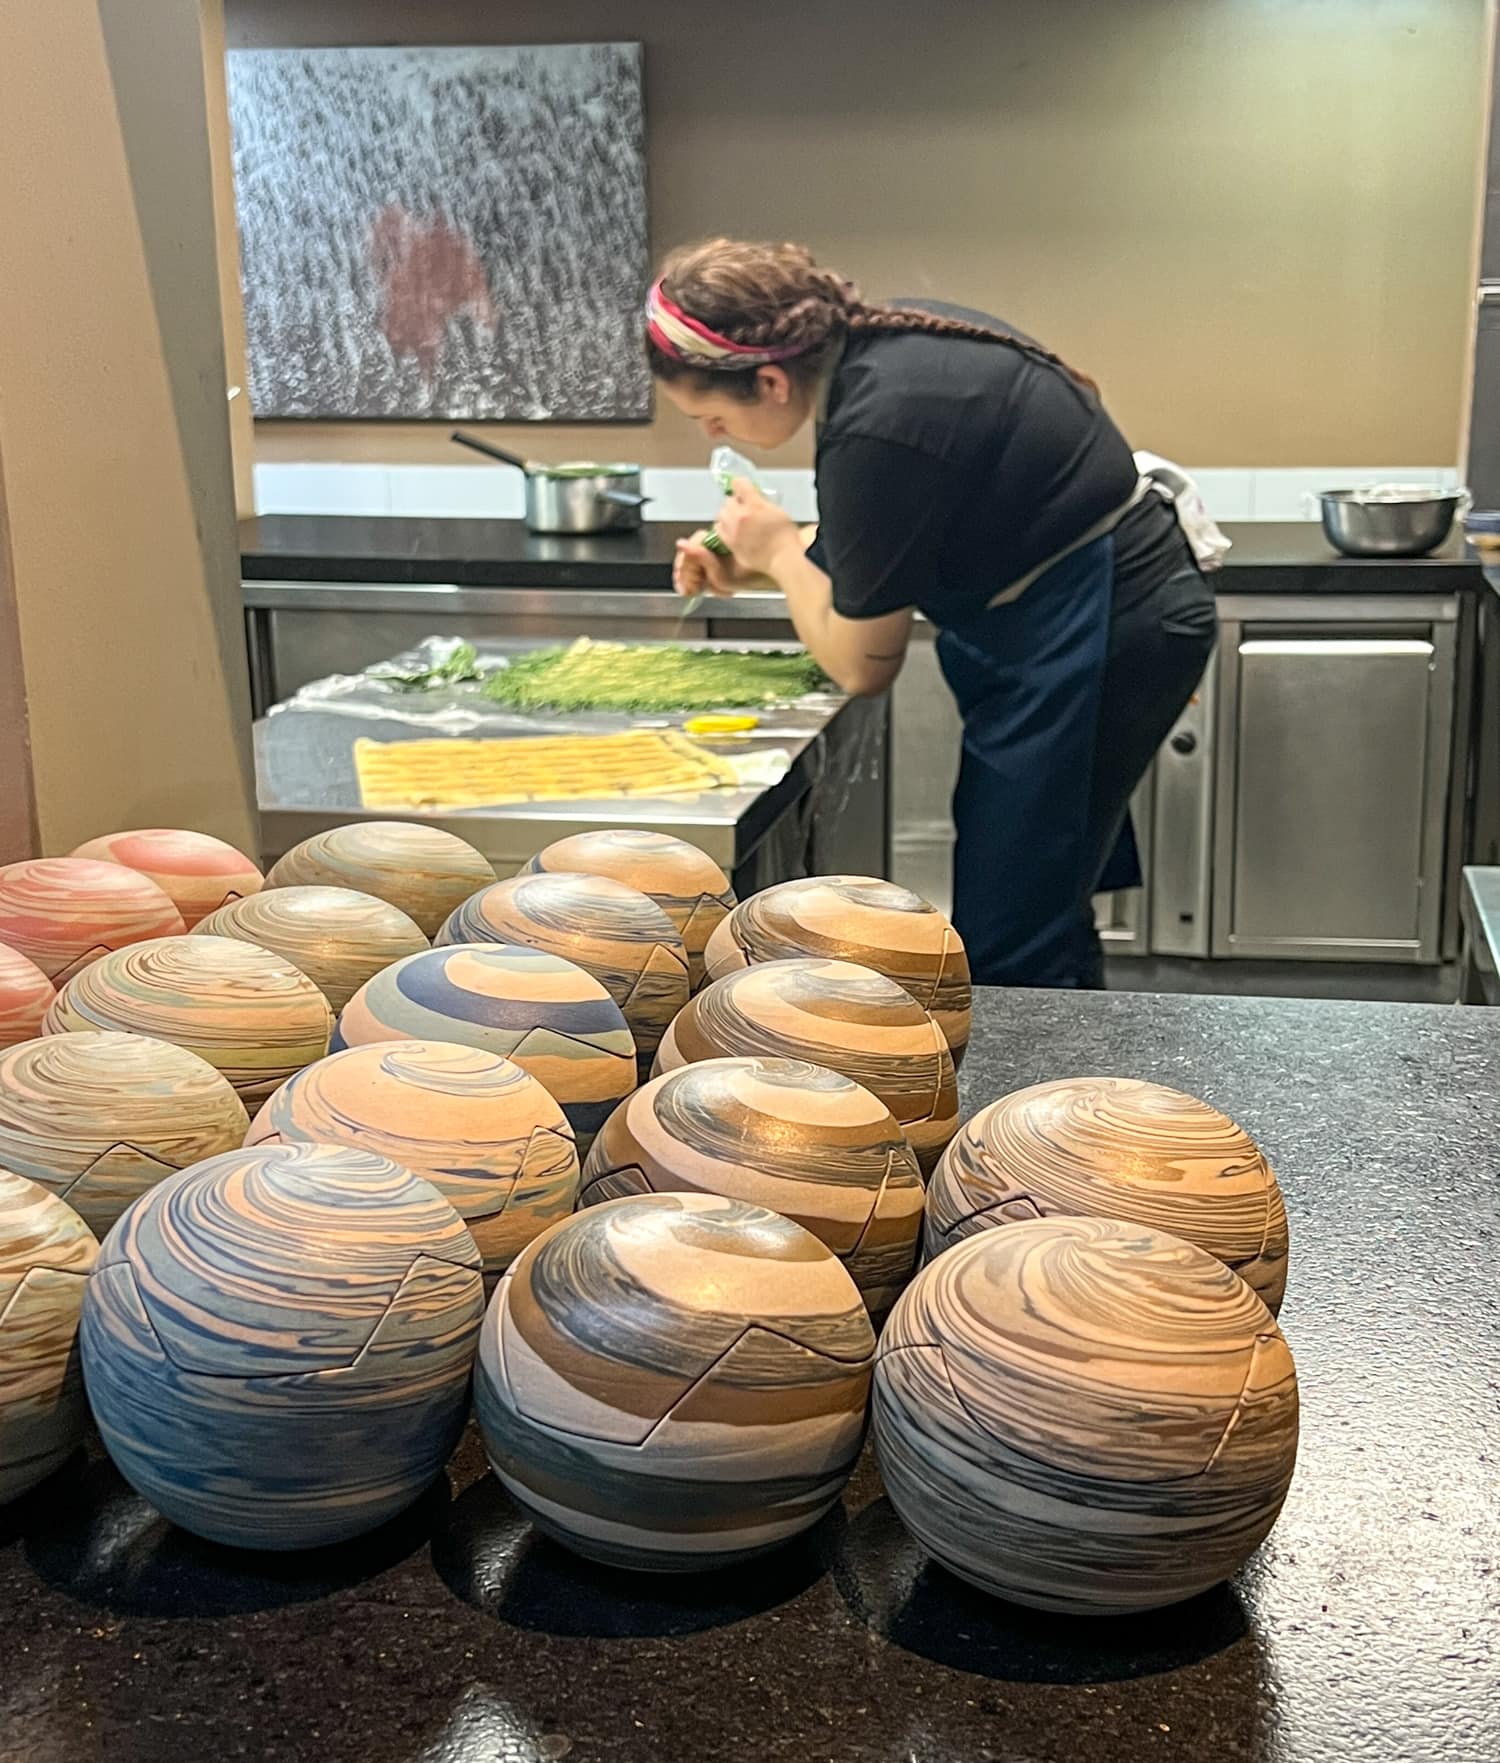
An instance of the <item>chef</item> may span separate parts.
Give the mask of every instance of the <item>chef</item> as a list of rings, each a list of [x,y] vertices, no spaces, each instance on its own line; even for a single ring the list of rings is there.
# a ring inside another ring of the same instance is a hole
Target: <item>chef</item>
[[[648,297],[648,360],[665,396],[715,440],[775,450],[815,423],[818,524],[815,536],[741,480],[714,524],[733,556],[719,557],[696,538],[679,543],[673,580],[679,594],[726,594],[766,576],[782,590],[800,640],[841,688],[860,695],[884,692],[900,671],[918,609],[937,627],[936,653],[963,720],[956,789],[953,912],[978,984],[1098,988],[1103,961],[1090,901],[1097,890],[1140,885],[1128,799],[1199,681],[1216,637],[1215,602],[1169,500],[1144,478],[1091,380],[1033,341],[987,315],[927,301],[875,306],[801,247],[715,240],[673,253]]]

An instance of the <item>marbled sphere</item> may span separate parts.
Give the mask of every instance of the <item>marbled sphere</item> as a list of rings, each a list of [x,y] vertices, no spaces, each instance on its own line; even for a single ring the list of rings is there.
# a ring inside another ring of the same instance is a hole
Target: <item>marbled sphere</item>
[[[44,1189],[0,1167],[0,1505],[24,1493],[56,1469],[84,1437],[86,1406],[75,1346],[87,1276],[99,1253],[97,1240],[75,1211]]]
[[[1258,1148],[1241,1127],[1204,1101],[1157,1084],[1116,1077],[1076,1077],[1033,1086],[999,1099],[970,1119],[951,1142],[931,1180],[926,1202],[925,1249],[928,1259],[975,1232],[1021,1219],[1082,1213],[1120,1219],[1184,1238],[1212,1254],[1244,1278],[1276,1315],[1285,1291],[1289,1237],[1286,1211],[1277,1181]]]
[[[496,883],[471,897],[450,916],[435,940],[437,945],[496,943],[535,947],[569,960],[597,978],[619,1006],[632,1033],[643,1067],[648,1065],[668,1024],[689,999],[689,964],[684,944],[662,908],[640,891],[606,877],[562,872],[521,875]]]
[[[0,1049],[37,1037],[41,1032],[42,1021],[56,994],[52,981],[31,959],[6,945],[0,944]]]
[[[428,939],[406,913],[382,899],[346,888],[289,886],[275,888],[230,904],[208,915],[198,927],[201,933],[234,938],[271,950],[302,970],[323,992],[335,1014],[342,1010],[359,986],[390,963],[429,947]]]
[[[852,963],[804,958],[767,962],[731,974],[699,992],[669,1027],[656,1057],[657,1074],[706,1059],[739,1056],[788,1057],[829,1067],[866,1088],[884,1103],[906,1134],[926,1176],[958,1127],[958,1102],[953,1061],[942,1031],[900,985],[871,969]]]
[[[573,1133],[558,1104],[535,1078],[495,1052],[438,1041],[384,1042],[338,1052],[295,1075],[265,1102],[251,1125],[246,1144],[344,1144],[387,1157],[432,1182],[464,1220],[479,1249],[486,1277],[503,1271],[528,1242],[574,1209],[580,1168]]]
[[[874,1436],[885,1486],[899,1515],[925,1548],[963,1579],[1014,1602],[1052,1610],[1100,1614],[1141,1611],[1192,1597],[1231,1575],[1268,1534],[1285,1498],[1296,1459],[1298,1400],[1293,1358],[1272,1316],[1248,1285],[1216,1259],[1179,1238],[1116,1220],[1070,1217],[1024,1221],[966,1239],[923,1269],[903,1294],[880,1337],[873,1397]]]
[[[80,1340],[88,1396],[106,1448],[125,1478],[172,1521],[211,1540],[257,1549],[295,1549],[336,1542],[371,1529],[406,1506],[441,1470],[460,1432],[484,1298],[478,1251],[459,1217],[431,1184],[386,1159],[339,1146],[250,1148],[212,1158],[165,1181],[135,1202],[107,1238],[86,1295]]]
[[[801,956],[841,960],[866,966],[899,983],[941,1026],[957,1067],[961,1061],[970,1036],[972,997],[968,959],[962,940],[947,918],[918,895],[889,881],[859,876],[833,875],[777,883],[740,903],[712,935],[705,955],[707,978],[712,981],[757,962]]]
[[[705,979],[704,952],[710,936],[737,902],[729,878],[713,860],[689,842],[664,833],[618,828],[584,832],[556,841],[529,860],[522,872],[578,872],[609,877],[649,895],[668,915],[685,944],[690,966],[690,985],[695,991]]]
[[[172,900],[149,878],[119,864],[74,857],[29,859],[0,868],[0,942],[32,960],[58,987],[104,954],[141,941],[183,934],[186,925]]]
[[[0,1163],[63,1198],[101,1238],[135,1197],[162,1179],[205,1158],[240,1146],[249,1124],[245,1108],[228,1080],[202,1057],[180,1046],[134,1033],[82,1032],[48,1035],[0,1053]]]
[[[309,978],[287,960],[257,946],[227,938],[197,935],[144,942],[100,958],[63,987],[44,1021],[47,1034],[98,1029],[126,1031],[165,1040],[198,1054],[227,1078],[246,1105],[257,1105],[292,1073],[326,1053],[333,1019],[325,999]]]
[[[491,1464],[505,1488],[539,1527],[582,1555],[616,1565],[659,1570],[702,1569],[742,1561],[810,1527],[836,1500],[862,1444],[874,1335],[850,1277],[826,1248],[798,1225],[763,1209],[705,1194],[651,1194],[596,1206],[557,1226],[525,1250],[504,1279],[485,1318],[475,1388],[476,1411]]]
[[[536,1078],[560,1104],[577,1138],[580,1156],[615,1105],[635,1088],[637,1073],[634,1044],[624,1018],[604,987],[583,969],[555,955],[527,947],[477,944],[439,948],[397,962],[363,986],[340,1016],[333,1049],[394,1040],[440,1040],[477,1048],[511,1059]]]
[[[580,1204],[591,1205],[632,1193],[693,1191],[715,1194],[778,1212],[811,1232],[842,1261],[874,1318],[885,1315],[912,1273],[920,1231],[924,1193],[919,1166],[903,1132],[883,1102],[843,1075],[802,1061],[766,1058],[712,1060],[685,1066],[648,1084],[616,1109],[599,1133],[588,1156]]]
[[[457,836],[437,828],[399,821],[368,821],[347,824],[312,836],[291,849],[274,864],[266,878],[267,887],[308,886],[341,887],[377,896],[398,908],[414,920],[425,936],[432,937],[450,913],[472,893],[495,880],[494,869],[478,850]]]
[[[261,871],[248,857],[226,842],[206,834],[182,829],[154,828],[112,833],[86,842],[75,849],[72,856],[116,863],[149,877],[172,899],[189,930],[212,911],[231,901],[256,894],[264,886]]]

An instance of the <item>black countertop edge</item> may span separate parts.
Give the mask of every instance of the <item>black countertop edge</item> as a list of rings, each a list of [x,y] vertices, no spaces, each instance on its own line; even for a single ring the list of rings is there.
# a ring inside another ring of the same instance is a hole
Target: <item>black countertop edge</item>
[[[683,523],[649,522],[636,533],[570,538],[531,535],[521,521],[366,516],[268,515],[240,523],[242,577],[262,581],[354,582],[408,585],[430,583],[511,588],[597,588],[659,590],[669,587],[675,542],[694,529]],[[1223,528],[1234,544],[1218,583],[1222,592],[1279,593],[1448,593],[1482,584],[1480,565],[1457,535],[1430,558],[1355,560],[1335,555],[1313,523],[1234,523]]]

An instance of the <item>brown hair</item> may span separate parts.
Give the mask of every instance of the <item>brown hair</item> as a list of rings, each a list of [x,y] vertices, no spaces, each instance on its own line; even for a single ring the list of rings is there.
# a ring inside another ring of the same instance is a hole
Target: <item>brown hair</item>
[[[1097,394],[1097,383],[1036,343],[974,323],[910,308],[867,304],[854,284],[833,271],[818,266],[809,250],[797,244],[759,244],[718,238],[673,251],[660,272],[663,292],[689,316],[732,342],[754,347],[794,347],[797,352],[782,364],[798,382],[814,381],[843,337],[912,332],[1001,344],[1060,370],[1081,387]],[[653,376],[668,381],[691,380],[701,390],[721,389],[751,402],[757,395],[756,367],[707,367],[675,358],[648,338],[647,353]]]

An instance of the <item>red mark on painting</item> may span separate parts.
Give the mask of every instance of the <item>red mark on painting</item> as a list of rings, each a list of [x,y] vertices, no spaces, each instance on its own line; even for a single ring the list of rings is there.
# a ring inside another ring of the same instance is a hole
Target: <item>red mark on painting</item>
[[[379,213],[370,230],[369,259],[381,290],[381,330],[397,359],[415,358],[426,381],[434,380],[451,323],[465,316],[479,329],[492,335],[498,318],[485,270],[473,241],[443,218],[420,219],[394,203]]]

